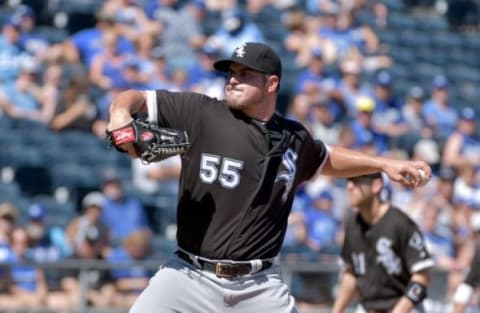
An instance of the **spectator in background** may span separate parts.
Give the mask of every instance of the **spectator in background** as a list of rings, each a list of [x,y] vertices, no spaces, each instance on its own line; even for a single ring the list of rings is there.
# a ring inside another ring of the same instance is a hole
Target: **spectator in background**
[[[87,285],[81,287],[79,268],[67,268],[60,271],[60,277],[59,288],[50,291],[47,300],[47,305],[49,309],[58,310],[69,310],[75,307],[79,307],[82,293],[82,288],[86,286],[85,295],[89,304],[97,308],[111,308],[114,295],[114,290],[109,270],[92,268],[84,269],[83,276]],[[103,252],[105,243],[102,232],[103,231],[92,224],[87,226],[79,232],[77,234],[73,248],[73,253],[67,260],[88,261],[104,261]],[[87,196],[86,205],[89,201],[98,200]]]
[[[465,278],[463,282],[457,288],[453,297],[454,309],[453,313],[464,313],[469,306],[475,293],[475,289],[480,286],[480,212],[477,212],[472,215],[471,226],[473,233],[474,254],[470,261],[468,274]]]
[[[130,307],[143,289],[147,286],[147,285],[154,271],[138,266],[131,268],[126,268],[112,269],[111,274],[116,293],[113,302],[113,307],[126,309]],[[121,246],[113,250],[108,257],[108,262],[114,264],[118,262],[134,262],[149,259],[151,255],[150,250],[150,237],[147,233],[140,231],[134,231],[124,238]]]
[[[461,167],[457,169],[458,176],[454,185],[454,199],[455,203],[463,204],[469,206],[480,206],[480,190],[479,186],[480,178],[480,169],[468,164],[464,164],[466,165]]]
[[[307,245],[312,250],[322,254],[338,254],[340,250],[339,239],[340,224],[333,215],[333,205],[334,199],[332,194],[329,190],[324,190],[317,195],[314,196],[309,206],[305,210],[305,218],[307,233]]]
[[[147,84],[153,79],[154,79],[155,67],[154,61],[152,57],[152,52],[156,44],[156,38],[152,35],[146,34],[142,34],[142,36],[137,36],[134,40],[135,52],[132,56],[136,62],[138,66],[139,74],[141,78],[141,82]]]
[[[21,228],[17,228],[12,231],[11,246],[11,257],[7,261],[13,263],[9,266],[11,282],[8,294],[0,295],[0,301],[2,309],[12,310],[23,309],[34,309],[40,307],[44,304],[45,298],[47,294],[47,287],[43,271],[35,266],[26,264],[19,264],[17,263],[32,261],[27,255],[27,250],[29,246],[29,237],[25,230]]]
[[[31,7],[27,5],[22,4],[15,8],[14,14],[20,21],[20,37],[19,42],[21,47],[27,52],[31,55],[35,57],[36,60],[42,60],[46,57],[49,52],[49,46],[50,44],[46,38],[35,32],[36,24],[36,19],[35,14]]]
[[[396,145],[398,138],[406,134],[409,129],[401,111],[402,105],[398,98],[395,95],[392,89],[394,81],[392,75],[388,72],[383,70],[378,72],[375,78],[375,84],[373,88],[373,98],[375,102],[375,110],[373,116],[373,121],[376,131],[389,137],[389,146],[396,147]]]
[[[105,254],[109,247],[110,239],[109,241],[110,232],[107,226],[100,221],[101,212],[105,201],[105,197],[103,193],[96,191],[86,194],[82,201],[82,214],[70,221],[66,228],[66,237],[72,250],[75,251],[76,246],[82,244],[87,236],[87,234],[92,227],[98,231],[98,237],[96,240],[95,244],[99,246]]]
[[[20,45],[21,23],[20,16],[12,15],[5,20],[2,26],[2,31],[0,37],[0,81],[6,84],[13,84],[20,72],[21,66],[26,60],[32,58]]]
[[[126,237],[135,232],[139,232],[145,234],[145,236],[150,237],[151,233],[145,211],[140,201],[136,198],[126,195],[123,186],[122,180],[114,174],[107,173],[102,185],[102,191],[105,196],[105,200],[101,216],[101,220],[111,231],[112,246],[116,246],[122,242]]]
[[[16,225],[18,218],[18,211],[16,207],[12,204],[8,202],[0,203],[0,263],[4,262],[8,262],[12,257],[11,244],[11,240],[12,232]],[[8,291],[10,284],[10,277],[8,267],[2,265],[0,268],[0,295]]]
[[[341,124],[335,120],[335,115],[332,111],[332,108],[335,104],[331,102],[329,97],[325,96],[320,96],[313,101],[311,108],[311,122],[310,122],[312,134],[315,139],[320,139],[327,144],[337,144],[339,140],[341,128]]]
[[[61,65],[53,63],[46,66],[42,73],[42,83],[40,87],[40,95],[41,99],[44,109],[45,120],[47,123],[51,123],[57,109],[57,105],[61,99],[65,86],[65,78],[63,70]]]
[[[83,64],[88,70],[95,56],[103,50],[102,38],[105,32],[117,32],[115,20],[113,12],[108,12],[104,10],[100,10],[96,16],[96,25],[92,28],[85,29],[78,32],[69,37],[63,44],[63,53],[68,62],[76,64]],[[133,53],[135,50],[131,41],[123,36],[118,39],[118,53],[122,54],[127,53]]]
[[[188,77],[187,86],[189,90],[205,94],[209,96],[221,99],[224,97],[223,87],[225,83],[225,76],[220,72],[216,71],[213,67],[214,61],[219,58],[221,53],[219,49],[210,45],[206,44],[199,50],[198,62],[189,69],[187,73]]]
[[[265,40],[263,33],[257,25],[248,19],[245,13],[239,9],[235,8],[236,9],[227,10],[222,13],[222,23],[219,29],[208,39],[207,43],[217,47],[221,50],[222,55],[226,57],[230,56],[235,49],[246,42],[264,42]]]
[[[310,60],[307,65],[305,69],[300,71],[296,80],[295,93],[317,94],[321,91],[326,91],[334,87],[334,83],[329,77],[328,73],[326,73],[325,64],[323,57],[323,53],[320,48],[316,48],[311,51],[311,55]]]
[[[355,140],[355,148],[365,151],[370,151],[373,147],[375,154],[384,154],[388,149],[388,137],[385,135],[378,132],[374,127],[372,118],[375,107],[375,102],[369,97],[361,97],[355,102],[357,113],[356,119],[351,122],[350,126],[352,129]]]
[[[156,36],[160,35],[162,29],[160,24],[153,20],[149,19],[142,7],[139,6],[136,2],[129,0],[108,0],[103,3],[102,10],[109,12],[115,12],[114,18],[120,33],[133,42],[140,36]]]
[[[307,245],[307,233],[306,229],[304,209],[310,200],[308,195],[305,191],[305,185],[303,185],[298,188],[292,205],[292,209],[289,215],[286,233],[281,252],[281,256],[289,260],[296,260],[300,258],[309,257],[310,255],[310,249]]]
[[[409,89],[404,103],[401,109],[408,131],[404,136],[400,138],[398,143],[399,147],[407,152],[410,157],[413,153],[413,149],[416,142],[422,138],[433,138],[433,130],[426,125],[426,122],[422,114],[423,104],[425,93],[423,88],[417,85],[414,85]]]
[[[361,72],[361,68],[358,62],[353,60],[349,60],[341,63],[340,70],[342,75],[337,88],[341,96],[342,101],[345,108],[346,112],[348,118],[355,118],[357,112],[356,103],[359,98],[366,95],[370,94],[370,89],[366,85],[362,83],[360,76]]]
[[[425,102],[422,110],[422,114],[428,126],[434,130],[434,139],[438,141],[442,147],[445,142],[455,129],[457,122],[457,112],[450,106],[448,96],[448,81],[446,77],[442,75],[439,75],[434,77],[432,85],[433,85],[433,90],[431,98]]]
[[[289,119],[297,121],[301,123],[307,127],[310,123],[310,115],[311,103],[309,98],[306,94],[300,93],[302,94],[296,94],[291,101],[288,107],[286,116]]]
[[[458,169],[465,166],[469,166],[478,167],[480,164],[480,139],[477,130],[476,115],[474,109],[471,107],[463,107],[461,111],[457,124],[456,130],[448,137],[443,150],[443,164]]]
[[[48,226],[46,219],[46,209],[41,205],[34,203],[28,207],[28,220],[24,227],[30,241],[29,253],[32,259],[38,262],[50,262],[57,261],[64,257],[70,253],[69,247],[66,240],[64,232],[59,226]]]
[[[33,120],[42,123],[48,123],[53,115],[52,109],[43,103],[40,86],[36,83],[36,76],[39,70],[38,66],[33,60],[25,61],[25,62],[21,64],[18,76],[12,82],[8,82],[0,87],[0,109],[7,115],[13,118]]]
[[[142,163],[142,161],[138,159],[132,160],[132,181],[134,187],[143,193],[148,194],[159,194],[159,193],[172,195],[172,199],[177,197],[178,191],[178,183],[180,175],[181,164],[181,160],[179,156],[175,156],[164,160],[147,164]]]
[[[157,0],[156,7],[150,10],[151,17],[155,20],[161,23],[162,27],[160,47],[164,49],[165,58],[169,69],[179,69],[186,70],[192,66],[196,59],[195,54],[195,50],[201,47],[205,41],[205,37],[201,25],[204,14],[205,7],[202,2],[185,3],[182,7],[179,0]]]
[[[437,268],[444,271],[448,272],[447,283],[447,294],[449,297],[458,283],[460,273],[461,275],[463,269],[459,259],[457,259],[457,254],[453,237],[450,231],[439,226],[439,217],[441,213],[441,207],[439,207],[435,201],[430,201],[423,211],[419,226],[425,238],[425,242],[428,250],[435,262]]]
[[[104,49],[92,57],[92,61],[89,70],[89,81],[99,88],[103,91],[109,90],[113,85],[113,80],[117,79],[122,76],[122,69],[124,68],[126,60],[130,57],[119,49],[119,35],[113,31],[106,31],[102,33],[101,44]]]
[[[98,110],[96,106],[92,101],[91,97],[88,92],[88,82],[83,76],[74,76],[69,79],[69,83],[58,102],[56,107],[56,111],[50,123],[50,127],[53,131],[60,132],[72,130],[81,131],[87,133],[92,132],[101,138],[104,138],[104,129],[98,130],[100,121],[98,118]]]

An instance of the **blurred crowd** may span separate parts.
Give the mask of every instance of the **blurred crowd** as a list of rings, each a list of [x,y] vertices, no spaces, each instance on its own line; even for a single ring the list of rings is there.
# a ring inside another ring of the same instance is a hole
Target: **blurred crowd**
[[[297,1],[249,0],[244,1],[194,0],[105,0],[93,11],[94,24],[84,28],[80,27],[60,40],[37,31],[36,17],[39,13],[25,3],[11,7],[1,26],[0,43],[0,119],[28,119],[44,125],[53,133],[81,131],[103,139],[110,100],[120,91],[128,88],[199,92],[218,98],[223,98],[224,75],[214,71],[212,65],[215,59],[230,55],[234,47],[245,41],[267,42],[281,53],[286,73],[282,82],[279,110],[310,129],[314,137],[327,143],[392,157],[424,160],[432,166],[434,177],[426,186],[411,191],[387,181],[384,197],[407,212],[420,226],[439,269],[448,272],[447,298],[461,280],[473,255],[473,233],[480,231],[480,142],[477,131],[477,106],[458,106],[449,99],[450,82],[447,76],[437,74],[428,85],[412,85],[402,94],[395,91],[395,78],[390,69],[395,62],[388,54],[376,32],[387,26],[389,9],[382,1],[314,0]],[[14,202],[0,204],[0,262],[24,262],[28,264],[0,267],[0,302],[7,308],[47,306],[56,309],[72,308],[80,302],[78,270],[41,269],[27,263],[80,259],[125,262],[159,258],[150,245],[155,236],[141,201],[124,190],[125,181],[111,172],[104,175],[101,186],[83,197],[77,215],[63,228],[45,223],[49,209],[33,203],[28,209],[28,218],[22,221]],[[318,175],[297,191],[281,258],[308,261],[335,260],[342,242],[344,217],[350,210],[345,198],[345,181]],[[126,308],[146,285],[152,272],[139,267],[88,272],[88,304],[108,308]],[[177,157],[159,163],[147,165],[132,160],[132,185],[143,194],[152,195],[167,190],[175,195],[181,164]],[[360,22],[359,17],[367,15],[373,19],[369,25]]]

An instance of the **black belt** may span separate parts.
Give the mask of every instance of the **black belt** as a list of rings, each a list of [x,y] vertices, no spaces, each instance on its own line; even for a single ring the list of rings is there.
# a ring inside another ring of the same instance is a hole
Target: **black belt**
[[[198,259],[198,263],[201,269],[214,273],[220,278],[234,278],[239,276],[251,274],[252,272],[252,268],[251,264],[247,263],[238,263],[216,262],[212,262],[202,259]],[[197,266],[188,254],[179,250],[175,252],[179,257],[191,264]],[[273,262],[267,261],[262,261],[262,266],[260,271],[267,269],[273,265]]]

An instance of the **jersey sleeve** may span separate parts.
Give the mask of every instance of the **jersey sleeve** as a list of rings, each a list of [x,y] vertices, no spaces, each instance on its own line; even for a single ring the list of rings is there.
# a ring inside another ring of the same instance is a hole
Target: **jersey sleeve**
[[[147,98],[148,120],[157,122],[161,126],[185,130],[190,134],[194,134],[194,130],[202,120],[201,115],[204,114],[206,105],[211,98],[197,93],[186,93],[170,92],[162,90],[154,91],[150,90],[145,92]]]
[[[307,137],[306,135],[303,155],[303,159],[302,163],[304,166],[301,177],[301,181],[310,179],[325,163],[328,157],[328,149],[326,145],[322,141],[318,140],[314,140],[307,131]]]
[[[465,283],[473,287],[477,287],[480,286],[480,246],[477,246],[475,253],[475,255],[470,267],[470,270],[465,280]]]
[[[399,226],[403,229],[402,236],[402,255],[404,256],[404,260],[410,273],[414,273],[430,268],[434,266],[434,261],[430,256],[426,247],[425,241],[423,236],[421,232],[413,221],[407,218],[407,222]]]
[[[351,254],[349,238],[351,235],[349,229],[350,229],[349,225],[352,225],[351,221],[352,217],[348,216],[346,220],[344,241],[340,252],[340,259],[339,261],[341,269],[344,270],[351,268],[353,268],[353,263],[351,258]]]

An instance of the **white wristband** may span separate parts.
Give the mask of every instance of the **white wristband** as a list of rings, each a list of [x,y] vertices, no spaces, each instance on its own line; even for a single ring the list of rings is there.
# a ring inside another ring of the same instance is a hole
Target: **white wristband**
[[[457,303],[464,304],[468,303],[474,292],[474,288],[466,283],[462,283],[462,284],[458,286],[455,293],[453,297],[453,302]]]

